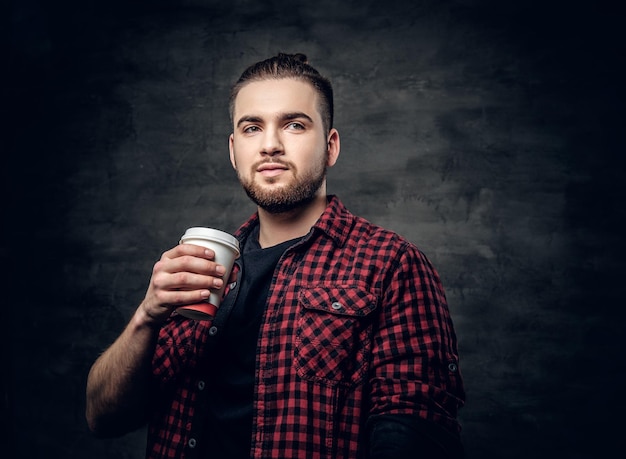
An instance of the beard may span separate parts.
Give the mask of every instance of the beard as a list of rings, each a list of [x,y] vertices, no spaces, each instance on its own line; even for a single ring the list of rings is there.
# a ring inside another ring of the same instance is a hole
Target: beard
[[[306,174],[301,176],[293,164],[284,162],[279,163],[289,165],[289,171],[293,171],[293,180],[284,186],[272,189],[268,189],[264,186],[254,181],[255,172],[257,165],[253,166],[251,178],[244,178],[238,173],[239,179],[242,186],[249,197],[257,206],[272,214],[279,214],[289,212],[298,208],[305,206],[314,200],[316,194],[324,182],[327,170],[326,159],[324,157],[324,162],[314,169],[312,169]],[[271,184],[276,183],[279,179],[271,178],[266,178],[264,183]]]

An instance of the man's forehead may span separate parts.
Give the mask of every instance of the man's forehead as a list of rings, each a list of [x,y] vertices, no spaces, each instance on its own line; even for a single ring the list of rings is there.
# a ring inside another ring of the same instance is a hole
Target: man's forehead
[[[242,110],[254,109],[264,111],[280,107],[284,110],[289,108],[302,110],[307,107],[312,110],[317,107],[318,99],[318,95],[312,85],[307,82],[291,78],[286,78],[282,79],[267,79],[250,82],[241,88],[235,100],[234,108],[236,113]]]

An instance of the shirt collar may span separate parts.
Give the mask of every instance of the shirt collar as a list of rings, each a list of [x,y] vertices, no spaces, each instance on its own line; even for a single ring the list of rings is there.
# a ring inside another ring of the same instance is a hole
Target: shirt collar
[[[337,196],[330,194],[327,198],[328,205],[312,229],[313,231],[320,231],[333,240],[336,245],[340,247],[344,245],[354,224],[355,217],[350,213]],[[258,213],[254,213],[237,231],[234,235],[243,243],[259,222]]]
[[[328,204],[324,212],[313,227],[313,228],[323,232],[339,247],[343,246],[346,242],[353,226],[355,217],[350,213],[336,195],[328,195]]]

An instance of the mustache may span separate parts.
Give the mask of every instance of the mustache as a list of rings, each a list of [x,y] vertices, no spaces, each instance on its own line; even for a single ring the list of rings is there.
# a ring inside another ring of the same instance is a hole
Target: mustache
[[[295,169],[295,167],[292,163],[288,161],[284,161],[279,159],[274,159],[272,158],[268,160],[261,160],[257,162],[252,165],[253,170],[257,171],[256,170],[263,165],[269,164],[273,164],[283,166],[290,169]]]

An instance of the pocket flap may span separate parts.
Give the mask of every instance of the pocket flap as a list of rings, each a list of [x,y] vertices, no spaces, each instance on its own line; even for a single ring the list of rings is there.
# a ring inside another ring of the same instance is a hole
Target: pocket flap
[[[373,294],[357,287],[330,287],[319,286],[310,288],[303,288],[299,294],[299,298],[302,305],[307,309],[322,311],[333,314],[338,315],[357,317],[364,317],[371,313],[376,307],[377,303],[377,297]]]

